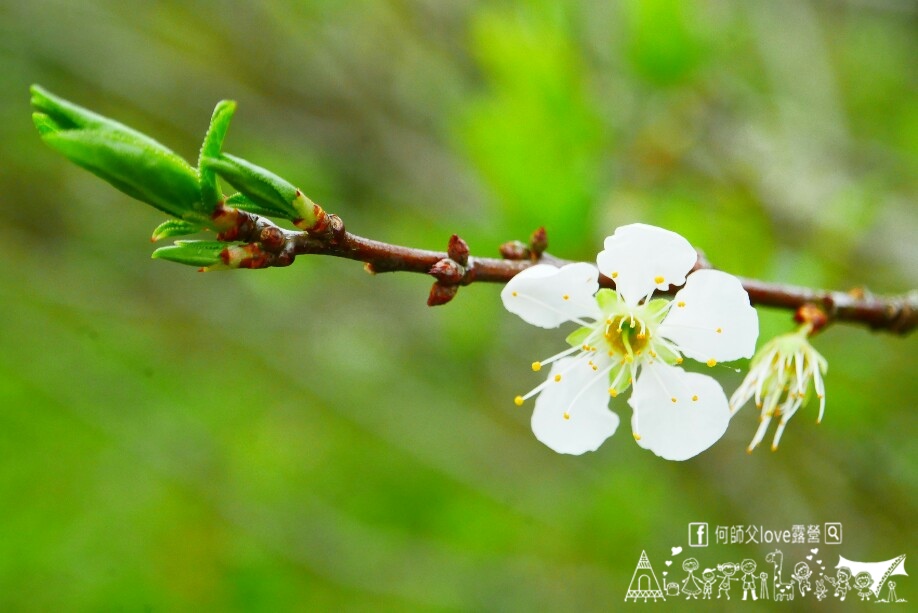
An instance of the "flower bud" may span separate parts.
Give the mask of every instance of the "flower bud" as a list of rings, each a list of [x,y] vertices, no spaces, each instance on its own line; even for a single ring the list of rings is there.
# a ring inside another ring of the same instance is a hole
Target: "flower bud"
[[[462,266],[466,266],[468,264],[469,248],[466,242],[457,235],[453,234],[451,237],[448,244],[448,252],[449,258]]]
[[[453,259],[441,259],[432,266],[428,273],[433,276],[439,281],[449,284],[455,285],[460,282],[466,271]]]
[[[547,233],[544,227],[540,227],[531,234],[530,241],[530,250],[537,258],[541,256],[543,252],[547,249],[548,245]]]
[[[452,300],[458,292],[458,285],[443,285],[438,281],[433,284],[428,298],[427,305],[430,306],[437,306],[445,304]]]
[[[54,96],[38,86],[32,86],[33,120],[43,140],[73,162],[95,174],[126,194],[177,218],[199,219],[203,210],[197,173],[186,161],[158,142],[124,125]]]
[[[530,258],[530,250],[520,241],[510,241],[500,245],[499,250],[504,259],[517,261],[520,260],[526,260]]]

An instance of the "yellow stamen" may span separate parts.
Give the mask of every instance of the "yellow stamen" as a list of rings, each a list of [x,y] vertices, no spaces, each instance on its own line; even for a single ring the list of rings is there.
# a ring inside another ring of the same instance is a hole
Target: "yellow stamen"
[[[565,420],[569,420],[570,419],[570,415],[569,412],[565,411],[563,415],[563,417]]]
[[[718,327],[715,332],[719,334],[722,333],[722,328]]]
[[[707,361],[707,366],[712,367],[714,367],[717,363],[717,361],[716,360],[712,358]]]
[[[618,391],[614,388],[609,388],[609,395],[614,398],[615,397],[617,397],[618,393]]]
[[[658,285],[663,283],[664,281],[664,277],[660,276],[656,276],[654,279],[655,283],[658,284]]]
[[[677,303],[677,307],[682,308],[683,308],[687,305],[686,304],[684,301],[680,301]]]
[[[692,401],[698,401],[698,397],[697,395],[693,395],[692,397]]]
[[[617,278],[619,273],[618,272],[614,272],[611,275],[612,280]]]
[[[554,377],[554,381],[556,382],[560,382],[561,380],[561,374],[556,374]]]
[[[633,436],[636,441],[641,439],[641,436],[638,434],[637,433],[633,433]]]
[[[522,406],[524,402],[524,401],[523,397],[518,395],[514,399],[514,403],[518,406]]]
[[[565,301],[569,300],[570,296],[565,294],[564,296],[563,294],[563,300],[565,300]]]
[[[676,397],[672,397],[671,400],[674,404],[675,403],[677,402],[677,398]]]
[[[515,297],[518,295],[516,291],[514,291],[513,293],[512,291],[512,296]]]
[[[540,361],[536,361],[531,364],[531,366],[532,370],[537,372],[541,369],[542,365]]]
[[[680,356],[679,358],[678,356],[675,363],[677,364],[681,364],[684,361],[682,357]]]

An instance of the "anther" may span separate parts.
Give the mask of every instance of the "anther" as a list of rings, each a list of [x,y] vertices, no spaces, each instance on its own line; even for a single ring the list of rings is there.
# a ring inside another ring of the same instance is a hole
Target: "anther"
[[[611,274],[611,278],[613,279],[616,279],[618,276],[618,272],[614,272]]]
[[[698,401],[698,397],[697,395],[693,395],[692,397],[692,401]]]
[[[658,285],[663,283],[664,281],[664,277],[660,276],[656,276],[654,279],[655,283],[658,284]]]
[[[715,332],[719,334],[722,333],[722,328],[718,327]]]
[[[633,436],[636,441],[640,440],[641,438],[641,436],[639,434],[635,433],[633,433]]]
[[[707,366],[712,367],[714,367],[717,363],[718,362],[714,359],[712,358],[707,361]]]
[[[570,296],[566,294],[562,296],[563,300],[568,301],[570,297]]]
[[[563,417],[565,420],[569,420],[570,418],[570,413],[566,411],[563,413]]]
[[[515,291],[513,293],[512,291],[512,296],[515,297],[519,294]]]
[[[542,365],[540,361],[536,361],[531,364],[531,366],[532,370],[537,372],[541,369]]]
[[[518,406],[522,406],[524,402],[523,397],[518,395],[514,399],[514,403]]]
[[[671,400],[673,403],[677,403],[677,398],[675,397],[671,397]]]
[[[614,388],[609,388],[609,395],[614,398],[615,397],[617,397],[618,393],[618,391]]]
[[[554,381],[556,382],[560,382],[561,380],[561,374],[556,374],[554,377]]]
[[[675,363],[678,364],[682,364],[684,360],[681,356],[679,357],[677,357]]]
[[[683,301],[679,301],[676,305],[680,308],[684,308],[686,305],[687,304]]]

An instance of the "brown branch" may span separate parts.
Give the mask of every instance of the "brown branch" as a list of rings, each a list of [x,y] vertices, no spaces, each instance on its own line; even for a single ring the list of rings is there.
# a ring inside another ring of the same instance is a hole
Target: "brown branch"
[[[535,232],[528,246],[519,242],[508,243],[500,247],[505,259],[468,256],[468,248],[462,240],[455,236],[451,239],[449,251],[443,252],[417,249],[364,238],[345,231],[341,219],[332,214],[328,230],[322,235],[281,230],[270,221],[253,214],[240,212],[242,230],[233,239],[260,243],[270,251],[261,266],[289,265],[293,255],[323,255],[344,258],[363,262],[370,273],[377,273],[401,271],[428,274],[437,279],[427,303],[431,305],[443,304],[453,298],[458,287],[477,282],[505,283],[518,273],[536,263],[545,263],[560,266],[571,262],[542,252],[547,243],[542,229]],[[796,311],[805,305],[815,304],[824,311],[830,322],[842,322],[867,325],[870,329],[905,335],[918,325],[918,291],[896,296],[875,296],[860,288],[847,292],[822,290],[739,277],[753,305]],[[713,268],[701,253],[694,269]],[[600,286],[614,288],[612,280],[600,274]],[[260,241],[268,234],[273,240],[269,247]],[[282,241],[274,229],[281,231]],[[671,294],[678,288],[670,287]]]

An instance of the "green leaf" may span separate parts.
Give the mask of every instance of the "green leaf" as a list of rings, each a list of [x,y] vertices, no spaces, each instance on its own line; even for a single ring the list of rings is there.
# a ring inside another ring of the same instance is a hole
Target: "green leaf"
[[[199,220],[204,218],[197,173],[185,160],[154,140],[121,124],[54,96],[37,86],[32,86],[32,103],[37,112],[33,113],[33,120],[43,141],[61,153],[71,161],[95,174],[121,191],[174,217]]]
[[[198,233],[204,228],[204,224],[175,219],[170,219],[157,226],[152,234],[151,241],[156,242],[168,238]]]
[[[204,205],[213,209],[222,201],[222,193],[217,184],[216,175],[213,169],[202,164],[204,157],[218,157],[222,150],[222,146],[231,120],[236,109],[236,102],[224,99],[217,104],[212,115],[211,122],[202,145],[198,160],[202,200]]]
[[[202,157],[201,167],[215,172],[255,203],[267,210],[273,211],[273,216],[282,216],[290,220],[298,216],[291,204],[298,194],[297,188],[277,175],[246,160],[222,153],[219,157]]]
[[[229,206],[255,214],[269,217],[273,216],[277,216],[277,212],[271,209],[268,209],[260,205],[241,193],[236,193],[226,199],[225,204]]]
[[[246,160],[225,153],[217,157],[203,157],[201,167],[213,170],[252,201],[266,210],[274,211],[273,216],[279,216],[293,221],[297,226],[307,230],[315,227],[317,223],[324,215],[324,211],[309,199],[297,188],[286,180],[271,172]]]
[[[171,246],[162,247],[153,252],[152,259],[163,259],[183,264],[199,267],[208,267],[223,263],[222,254],[229,244],[218,241],[177,241]]]

